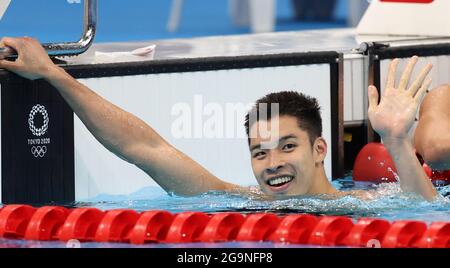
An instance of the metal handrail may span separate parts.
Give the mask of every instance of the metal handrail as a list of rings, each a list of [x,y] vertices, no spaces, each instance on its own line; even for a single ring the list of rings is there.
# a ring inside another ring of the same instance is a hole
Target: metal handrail
[[[51,43],[43,44],[43,46],[46,50],[50,56],[73,56],[78,55],[83,53],[90,47],[93,42],[95,36],[97,24],[97,20],[98,0],[84,0],[84,24],[83,35],[79,41],[77,42]],[[4,48],[0,48],[0,58],[13,58],[17,57],[17,53],[12,49],[7,47],[2,47]]]

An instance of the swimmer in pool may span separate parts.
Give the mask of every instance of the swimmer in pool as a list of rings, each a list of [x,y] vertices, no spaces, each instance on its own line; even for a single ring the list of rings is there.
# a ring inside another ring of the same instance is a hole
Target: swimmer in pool
[[[54,86],[90,131],[106,148],[120,157],[142,169],[167,192],[182,196],[192,196],[211,191],[221,191],[244,194],[253,194],[253,189],[228,183],[212,174],[189,157],[172,146],[142,120],[109,102],[76,80],[52,62],[38,41],[31,38],[3,38],[4,44],[15,49],[19,55],[15,62],[0,60],[0,68],[4,68],[28,79],[44,79]],[[327,152],[327,144],[322,135],[322,123],[318,104],[315,99],[293,92],[281,92],[267,95],[258,101],[247,117],[246,128],[249,135],[249,144],[252,168],[263,195],[272,198],[282,198],[306,195],[326,195],[338,197],[351,194],[365,199],[364,192],[340,192],[332,187],[325,173],[324,162]],[[416,193],[431,201],[437,196],[437,192],[423,170],[416,156],[408,133],[414,122],[417,109],[431,82],[427,77],[432,67],[427,65],[410,85],[410,77],[418,58],[413,56],[406,68],[400,81],[396,84],[395,77],[398,60],[394,60],[390,66],[387,87],[380,103],[377,89],[371,85],[369,89],[369,118],[374,129],[379,133],[395,162],[403,191]],[[279,116],[257,120],[249,120],[258,110],[260,103],[267,103],[267,108],[272,103],[279,103]],[[279,129],[268,129],[271,136],[261,137],[257,127],[271,120],[279,120]],[[105,122],[105,115],[112,119]]]
[[[421,105],[419,117],[419,122],[415,132],[414,140],[417,151],[423,158],[425,162],[432,168],[436,170],[450,170],[450,108],[449,104],[450,98],[450,85],[444,85],[432,90],[426,97]]]

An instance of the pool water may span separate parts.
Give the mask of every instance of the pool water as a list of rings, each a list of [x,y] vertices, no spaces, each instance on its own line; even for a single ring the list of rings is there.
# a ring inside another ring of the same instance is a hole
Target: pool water
[[[349,176],[332,182],[334,186],[342,191],[359,190],[368,190],[370,194],[370,200],[362,200],[349,196],[337,199],[331,199],[324,196],[293,198],[282,200],[263,200],[259,198],[212,192],[194,197],[184,197],[170,196],[158,187],[149,187],[127,196],[101,195],[95,198],[69,205],[73,207],[95,207],[102,210],[123,209],[133,209],[137,211],[164,210],[174,213],[189,211],[196,211],[211,213],[230,211],[244,213],[270,212],[280,215],[284,215],[292,213],[305,213],[317,215],[328,215],[347,216],[356,220],[361,217],[368,217],[383,218],[390,221],[401,220],[419,220],[428,223],[440,221],[450,222],[450,185],[437,187],[441,196],[435,201],[429,203],[416,194],[402,192],[398,183],[385,183],[377,185],[371,183],[353,182]],[[0,240],[0,247],[68,247],[64,242],[45,242],[6,240]],[[273,243],[222,243],[215,246],[222,247],[274,247]],[[210,244],[197,244],[157,245],[153,244],[142,246],[145,247],[211,247]],[[81,247],[136,247],[128,244],[110,244],[86,243]],[[300,245],[277,245],[277,247],[297,247]]]
[[[264,200],[257,198],[213,192],[194,197],[183,197],[171,196],[158,187],[149,187],[128,196],[120,196],[102,195],[84,202],[78,202],[73,205],[77,207],[95,207],[102,210],[121,209],[133,209],[138,211],[159,210],[166,210],[173,213],[189,211],[197,211],[209,213],[231,211],[243,213],[270,212],[281,215],[292,213],[305,213],[317,215],[327,215],[348,216],[355,219],[362,217],[373,217],[382,218],[392,221],[402,219],[420,220],[428,223],[438,221],[450,221],[450,185],[438,187],[440,196],[436,201],[428,202],[414,193],[402,193],[399,183],[385,183],[377,185],[372,183],[355,182],[349,177],[333,181],[333,186],[342,191],[361,190],[368,190],[371,197],[368,201],[349,196],[337,199],[331,199],[324,196],[293,198],[281,200]]]

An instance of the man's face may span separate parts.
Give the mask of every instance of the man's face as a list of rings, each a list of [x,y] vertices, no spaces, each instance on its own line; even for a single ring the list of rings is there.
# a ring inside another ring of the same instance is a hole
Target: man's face
[[[326,153],[326,144],[325,147],[325,153],[321,153],[313,148],[317,145],[312,146],[309,139],[307,132],[299,128],[298,123],[296,118],[291,116],[280,116],[272,119],[272,121],[278,120],[278,124],[273,124],[269,121],[260,120],[252,125],[249,132],[250,138],[251,161],[254,174],[263,192],[269,195],[282,196],[291,196],[308,194],[314,180],[317,168],[323,168],[321,164]],[[267,129],[267,134],[258,130],[260,129]],[[319,137],[317,140],[323,140]]]

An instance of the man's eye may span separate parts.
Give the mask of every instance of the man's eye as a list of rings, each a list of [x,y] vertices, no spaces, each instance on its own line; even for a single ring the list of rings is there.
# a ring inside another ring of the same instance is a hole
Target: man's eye
[[[294,144],[287,144],[283,146],[283,150],[291,150],[295,148],[297,146]]]
[[[265,152],[258,152],[254,154],[254,158],[260,158],[264,156],[265,154]]]

